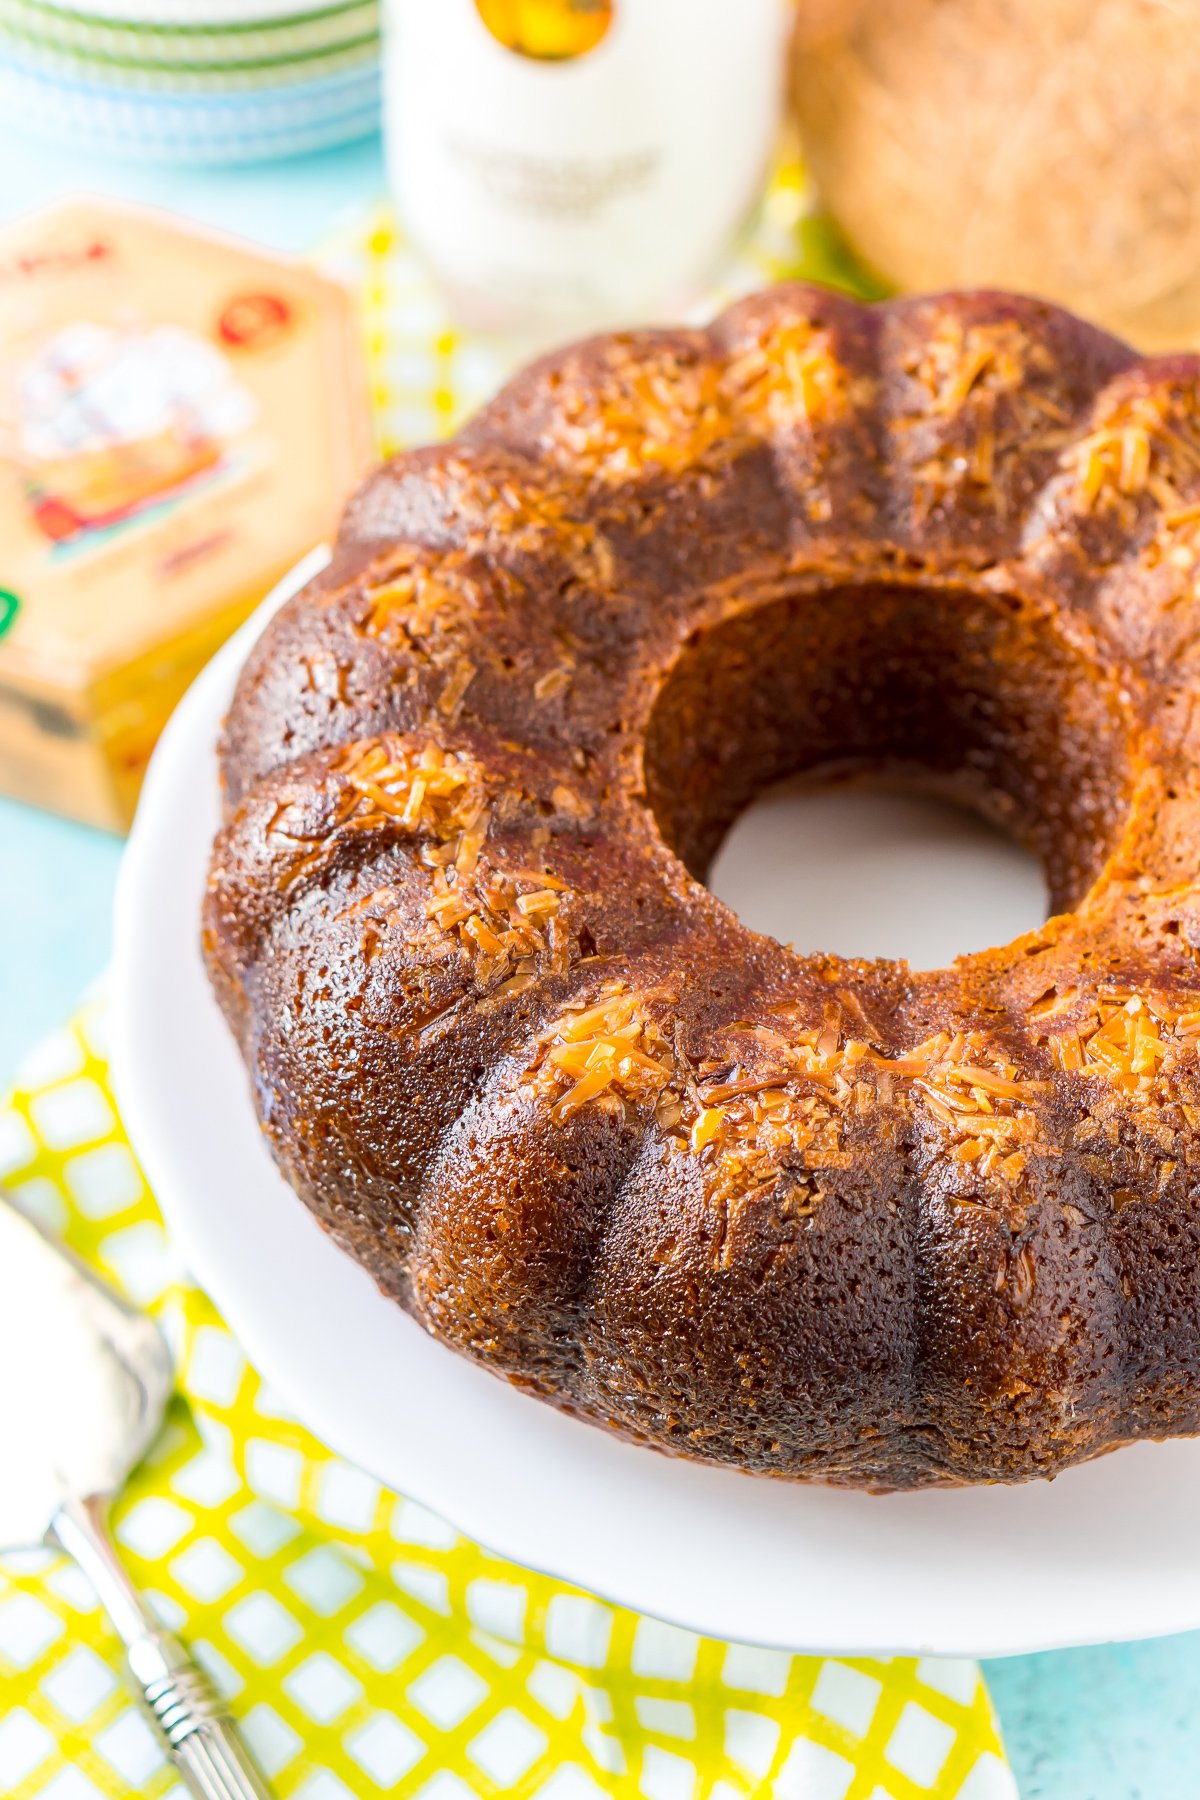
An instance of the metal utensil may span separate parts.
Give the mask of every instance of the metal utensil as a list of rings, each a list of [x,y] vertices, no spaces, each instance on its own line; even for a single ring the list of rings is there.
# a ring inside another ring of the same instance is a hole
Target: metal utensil
[[[179,1641],[158,1624],[118,1558],[107,1528],[108,1506],[158,1434],[175,1383],[169,1349],[157,1327],[48,1237],[11,1199],[0,1192],[0,1349],[0,1382],[21,1384],[18,1404],[9,1407],[11,1437],[0,1441],[0,1542],[15,1529],[22,1540],[2,1546],[11,1550],[52,1542],[69,1554],[89,1579],[125,1648],[130,1680],[190,1792],[201,1800],[270,1800],[270,1796],[202,1672]],[[104,1401],[86,1406],[86,1430],[64,1410],[62,1397],[73,1379]]]

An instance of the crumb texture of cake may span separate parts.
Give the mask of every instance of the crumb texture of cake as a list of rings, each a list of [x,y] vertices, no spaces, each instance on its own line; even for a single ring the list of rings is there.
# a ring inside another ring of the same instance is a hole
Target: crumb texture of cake
[[[247,1065],[258,1115],[282,1174],[337,1242],[437,1338],[554,1404],[660,1450],[760,1473],[877,1488],[1032,1479],[1135,1439],[1200,1432],[1200,358],[1145,357],[1051,305],[987,291],[863,305],[795,284],[741,301],[706,330],[630,331],[574,345],[527,368],[450,443],[400,455],[351,500],[330,567],[271,620],[243,667],[221,748],[226,820],[214,848],[202,936],[213,984]],[[934,781],[996,820],[1042,860],[1053,913],[1037,931],[939,970],[796,953],[745,928],[702,884],[728,826],[765,785],[795,773],[863,769]]]

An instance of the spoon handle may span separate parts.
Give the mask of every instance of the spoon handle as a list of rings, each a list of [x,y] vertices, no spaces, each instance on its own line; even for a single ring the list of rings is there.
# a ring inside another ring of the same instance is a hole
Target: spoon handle
[[[195,1800],[272,1800],[206,1678],[177,1639],[160,1626],[137,1591],[117,1555],[107,1530],[105,1502],[96,1498],[66,1501],[55,1516],[52,1536],[87,1575],[125,1647],[130,1676],[165,1747]]]

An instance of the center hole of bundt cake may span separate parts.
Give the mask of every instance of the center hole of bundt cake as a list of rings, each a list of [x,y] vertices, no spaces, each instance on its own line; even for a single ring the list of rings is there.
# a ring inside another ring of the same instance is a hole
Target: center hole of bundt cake
[[[956,956],[1004,943],[1042,923],[1047,911],[1044,871],[1038,859],[973,809],[940,796],[906,790],[884,780],[827,783],[801,776],[767,788],[734,822],[709,871],[709,887],[751,928],[793,945],[801,954],[822,951],[848,957],[905,959],[916,969],[940,967]]]
[[[763,790],[791,776],[821,780],[863,773],[965,805],[1000,829],[1042,867],[1051,912],[1073,908],[1095,880],[1127,812],[1128,727],[1116,679],[1069,642],[1046,612],[1011,595],[943,587],[877,583],[830,587],[744,605],[689,636],[668,668],[651,710],[645,742],[646,792],[660,831],[695,876],[704,881],[728,829]],[[791,861],[792,878],[821,885],[839,879],[828,863],[828,819],[812,813]],[[1035,880],[1008,856],[1005,883],[1022,896],[1013,916],[1018,930],[1038,923]],[[804,830],[803,815],[780,804],[768,812],[780,831]],[[995,941],[983,915],[974,945],[947,941],[947,956]],[[871,859],[879,908],[888,906],[883,857]],[[761,828],[748,825],[743,858],[764,853]],[[867,955],[868,947],[833,941],[819,948]],[[930,830],[929,808],[909,814],[914,828]]]

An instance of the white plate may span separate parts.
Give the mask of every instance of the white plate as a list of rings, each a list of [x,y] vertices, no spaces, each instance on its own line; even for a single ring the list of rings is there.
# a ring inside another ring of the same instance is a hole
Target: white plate
[[[1200,1443],[1143,1444],[1044,1484],[880,1497],[760,1480],[669,1460],[563,1416],[496,1380],[427,1337],[321,1232],[275,1173],[252,1112],[242,1066],[209,991],[197,948],[198,908],[217,808],[213,746],[235,677],[260,616],[202,674],[171,722],[151,767],[118,889],[114,1074],[125,1123],[192,1271],[211,1293],[258,1368],[324,1442],[505,1556],[651,1614],[719,1637],[797,1650],[997,1655],[1177,1631],[1200,1625]],[[1038,902],[1023,860],[979,841],[960,892],[1004,891],[997,918],[1023,926]],[[725,855],[724,897],[737,900],[737,865],[754,862],[757,897],[743,893],[743,914],[779,903],[756,858]],[[831,833],[840,815],[862,840],[865,815],[852,804],[825,810]],[[777,815],[766,808],[742,828],[757,833],[778,844]],[[823,921],[810,913],[806,932],[843,916],[842,896],[830,885]]]

